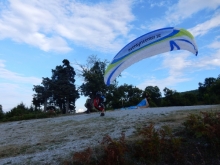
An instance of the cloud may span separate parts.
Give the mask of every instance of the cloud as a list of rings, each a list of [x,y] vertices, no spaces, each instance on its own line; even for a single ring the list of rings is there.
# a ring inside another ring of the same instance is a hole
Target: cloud
[[[174,22],[178,22],[182,20],[190,17],[194,14],[204,9],[209,9],[214,10],[220,5],[220,1],[213,0],[207,1],[196,0],[192,0],[186,3],[186,1],[184,0],[178,0],[180,1],[176,4],[172,5],[169,9],[166,14],[167,17],[171,18],[171,21]]]
[[[167,70],[167,72],[168,76],[166,78],[162,79],[157,79],[154,77],[150,79],[149,78],[142,83],[137,86],[143,89],[147,86],[155,86],[156,83],[160,89],[164,89],[166,87],[174,87],[176,84],[190,80],[190,78],[185,77],[185,72],[187,72],[187,70],[191,70],[194,64],[193,65],[193,60],[190,60],[189,57],[192,56],[191,54],[187,52],[181,51],[181,52],[173,54],[174,53],[166,53],[162,55],[163,59],[162,66],[158,69],[161,70]]]
[[[35,85],[33,84],[37,84],[41,83],[41,79],[34,77],[29,77],[23,76],[20,74],[10,71],[5,68],[5,65],[3,60],[0,60],[0,78],[3,80],[12,81],[18,83],[24,83],[31,84]]]
[[[158,86],[160,90],[162,90],[166,87],[167,87],[171,88],[170,87],[174,89],[176,84],[190,80],[189,78],[178,77],[178,78],[174,76],[171,75],[163,79],[150,78],[152,79],[148,80],[150,79],[145,80],[143,83],[137,85],[138,87],[139,88],[143,90],[148,86]]]
[[[140,0],[140,4],[146,2],[148,3],[151,8],[158,7],[165,7],[170,6],[171,2],[170,0],[157,1],[151,0],[146,0],[148,1],[144,0],[145,1],[141,0]]]
[[[208,56],[205,56],[200,59],[195,65],[197,66],[197,69],[201,69],[205,70],[212,69],[218,67],[220,67],[220,59],[219,55],[220,53],[220,49],[218,50],[214,53]]]
[[[33,89],[29,86],[30,87],[25,87],[18,84],[12,83],[0,83],[1,88],[0,89],[0,94],[1,92],[0,99],[0,104],[2,105],[4,113],[5,112],[9,111],[14,107],[22,102],[27,106],[29,107],[31,104],[33,92],[31,89]]]
[[[50,51],[67,52],[71,50],[69,43],[73,43],[82,46],[100,50],[102,51],[117,50],[123,42],[120,38],[121,36],[126,37],[130,29],[129,24],[134,18],[134,17],[131,11],[132,0],[116,0],[109,3],[105,2],[93,4],[91,3],[86,4],[75,1],[65,0],[49,0],[45,1],[45,0],[32,1],[26,0],[20,1],[8,0],[7,3],[1,3],[2,10],[0,10],[0,39],[9,38],[17,42],[25,43],[39,48],[45,51]]]
[[[22,102],[26,104],[28,106],[30,106],[32,98],[33,90],[32,92],[33,85],[40,84],[40,83],[42,80],[38,78],[34,77],[30,77],[24,76],[20,74],[10,71],[6,69],[5,61],[0,59],[0,88],[0,103],[3,107],[4,112],[5,111],[9,111],[10,110],[17,105]],[[18,101],[19,99],[19,103]]]
[[[77,112],[75,113],[81,113],[86,111],[83,109],[79,109],[75,111]]]
[[[220,55],[219,57],[220,51],[220,36],[217,36],[215,40],[206,47],[209,48],[209,51],[206,56],[201,57],[197,63],[196,65],[197,67],[202,69],[206,68],[208,69],[213,68],[220,67]]]
[[[6,60],[1,60],[0,58],[0,68],[1,68],[5,67],[5,63],[4,65],[5,61]]]
[[[157,29],[162,27],[171,26],[175,26],[180,23],[184,20],[188,18],[191,18],[193,14],[195,14],[205,9],[210,10],[214,10],[218,8],[220,4],[220,1],[214,0],[207,1],[195,0],[187,1],[187,4],[185,0],[179,0],[178,3],[171,5],[165,13],[165,17],[164,15],[163,17],[158,19],[152,20],[152,22],[150,23],[148,28],[152,30]]]
[[[209,45],[207,46],[210,48],[216,49],[220,49],[220,41],[217,39],[220,39],[220,36],[217,36],[215,41]]]
[[[210,31],[212,29],[220,26],[220,12],[219,12],[215,14],[211,19],[199,24],[198,24],[194,27],[188,30],[195,36],[195,37],[200,35],[200,36],[204,35]]]

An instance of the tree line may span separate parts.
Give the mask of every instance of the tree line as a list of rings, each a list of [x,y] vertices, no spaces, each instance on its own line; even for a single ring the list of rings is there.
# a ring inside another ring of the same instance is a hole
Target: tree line
[[[76,72],[67,59],[62,60],[62,65],[56,66],[52,71],[51,77],[42,78],[42,81],[40,85],[34,85],[33,88],[34,93],[32,101],[32,106],[29,108],[25,107],[22,103],[5,114],[3,112],[3,108],[0,104],[0,118],[2,118],[6,115],[10,116],[17,115],[12,111],[19,111],[20,113],[35,112],[51,110],[58,110],[62,113],[66,114],[71,112],[75,113],[75,102],[80,96],[90,97],[94,97],[97,91],[101,91],[105,95],[106,99],[105,105],[107,110],[110,109],[116,109],[136,105],[142,100],[142,96],[147,92],[151,98],[149,102],[151,107],[176,106],[198,105],[205,104],[220,104],[220,75],[216,78],[210,77],[205,79],[203,83],[199,82],[198,85],[198,89],[192,90],[193,91],[179,92],[165,87],[163,90],[164,95],[162,98],[162,94],[158,86],[148,86],[143,90],[135,86],[127,84],[118,85],[117,78],[110,86],[106,86],[104,82],[104,76],[105,70],[108,64],[107,60],[102,61],[94,55],[89,56],[85,65],[76,63],[80,67]],[[75,80],[76,76],[82,79],[83,82],[80,86],[76,87]],[[28,111],[21,111],[22,107]]]

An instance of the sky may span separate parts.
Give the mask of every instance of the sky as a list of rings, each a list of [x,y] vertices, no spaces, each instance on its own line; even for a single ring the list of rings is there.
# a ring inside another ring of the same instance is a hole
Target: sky
[[[52,70],[58,65],[62,65],[63,59],[68,59],[75,70],[79,69],[77,63],[84,65],[88,57],[95,54],[101,60],[106,60],[111,61],[116,54],[127,44],[136,38],[151,31],[167,27],[175,27],[187,29],[195,38],[198,48],[198,56],[183,50],[176,51],[160,54],[143,60],[131,66],[123,71],[121,77],[117,78],[120,86],[126,83],[137,87],[143,89],[148,86],[158,86],[162,94],[164,87],[181,92],[198,89],[198,82],[204,83],[205,78],[212,77],[217,78],[220,73],[220,0],[214,0],[138,0],[45,0],[0,0],[0,102],[4,112],[9,111],[22,102],[29,107],[31,104],[34,92],[33,85],[41,85],[42,77],[52,77]],[[86,98],[82,96],[76,102],[76,111],[85,111],[84,105]],[[81,77],[76,76],[76,87],[80,86],[84,82]]]

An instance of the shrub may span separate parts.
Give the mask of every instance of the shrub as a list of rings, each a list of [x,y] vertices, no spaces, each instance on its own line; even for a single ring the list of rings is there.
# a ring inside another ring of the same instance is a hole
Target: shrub
[[[155,129],[153,124],[151,124],[141,129],[138,134],[142,136],[140,140],[136,142],[135,147],[134,157],[137,159],[142,159],[144,163],[158,163],[162,162],[166,163],[167,162],[172,163],[170,162],[175,162],[182,158],[181,153],[180,155],[181,138],[175,137],[173,136],[172,131],[168,126],[163,126],[161,129],[157,130]]]
[[[190,114],[185,122],[184,121],[185,130],[189,136],[190,136],[204,140],[205,143],[208,143],[207,142],[215,146],[217,145],[219,148],[220,144],[220,112],[199,112],[201,113],[197,115],[195,114]]]
[[[173,164],[183,159],[183,157],[180,152],[181,138],[177,138],[172,135],[172,131],[169,127],[165,126],[162,129],[158,130],[155,129],[153,124],[150,125],[140,130],[139,134],[141,137],[129,143],[125,141],[125,137],[124,132],[119,140],[113,140],[108,134],[104,137],[101,143],[101,154],[94,153],[90,148],[81,152],[78,152],[73,155],[73,160],[74,160],[73,164],[82,164],[87,165],[91,164],[106,165],[121,165],[136,164],[137,162],[141,164],[159,164],[164,163]],[[96,160],[91,158],[95,156],[93,155],[97,155]]]
[[[1,104],[0,106],[0,121],[3,120],[4,116],[5,116],[4,113],[1,108]]]
[[[93,153],[91,148],[89,146],[86,150],[79,152],[74,153],[73,157],[73,161],[72,163],[76,165],[82,165],[80,164],[85,165],[86,165],[90,164],[91,160],[92,153]],[[68,162],[67,164],[69,164]]]
[[[125,135],[124,133],[120,134],[122,135],[120,139],[117,141],[118,140],[114,140],[108,135],[106,135],[103,139],[101,144],[104,150],[104,155],[102,159],[101,160],[100,164],[110,165],[114,164],[115,165],[121,165],[126,164],[124,156],[125,156],[125,152],[127,151],[127,147],[125,141]]]
[[[220,112],[201,112],[199,115],[191,114],[187,117],[186,121],[182,124],[186,127],[182,128],[182,127],[175,133],[171,128],[167,126],[163,126],[159,129],[155,128],[154,124],[150,124],[138,130],[135,138],[129,141],[125,141],[125,137],[124,133],[119,140],[113,140],[110,136],[106,135],[103,139],[101,143],[101,148],[98,153],[90,148],[81,152],[78,152],[73,155],[73,164],[96,165],[117,165],[146,164],[164,165],[165,164],[211,164],[215,165],[219,164],[220,153],[219,149],[220,131]],[[211,145],[207,145],[208,142]]]

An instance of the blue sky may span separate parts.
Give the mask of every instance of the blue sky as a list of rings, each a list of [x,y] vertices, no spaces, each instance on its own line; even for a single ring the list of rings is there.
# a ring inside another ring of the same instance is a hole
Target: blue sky
[[[43,77],[51,77],[51,69],[54,69],[57,65],[61,65],[63,59],[68,59],[75,69],[79,69],[75,63],[86,64],[86,59],[91,55],[96,55],[102,60],[106,59],[111,61],[116,54],[128,43],[134,39],[144,34],[157,29],[167,27],[178,27],[187,29],[193,34],[197,43],[199,52],[198,57],[187,51],[176,51],[157,55],[138,62],[122,72],[122,77],[117,79],[120,85],[125,83],[133,85],[143,89],[147,86],[158,86],[162,92],[165,87],[179,92],[197,89],[199,81],[203,83],[205,78],[210,77],[217,78],[220,73],[220,0],[214,0],[139,0],[45,0],[0,0],[0,102],[5,112],[22,102],[27,106],[31,105],[33,90],[33,85],[40,85]],[[86,98],[82,97],[76,101],[76,110],[85,110],[84,103]],[[76,86],[81,85],[83,81],[81,77],[76,77]]]

